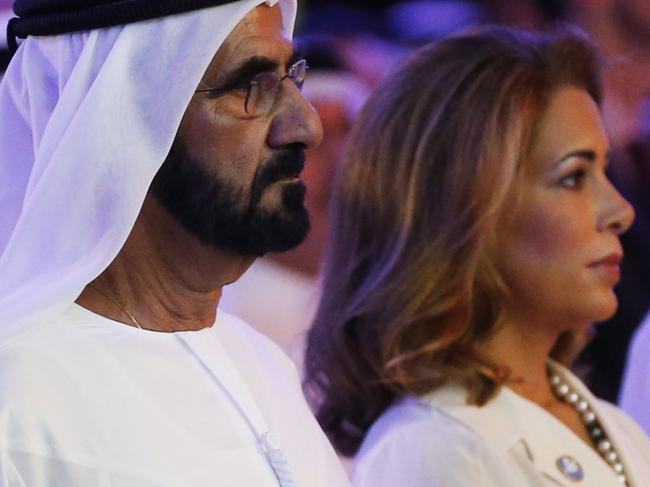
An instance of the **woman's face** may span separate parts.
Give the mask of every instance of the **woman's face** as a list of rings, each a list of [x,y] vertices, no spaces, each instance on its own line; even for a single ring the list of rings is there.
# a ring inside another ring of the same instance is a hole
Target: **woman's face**
[[[597,105],[585,90],[564,86],[555,93],[541,119],[529,157],[523,164],[516,206],[506,205],[507,209],[499,229],[497,261],[513,294],[512,318],[529,323],[548,323],[564,329],[606,319],[615,312],[618,302],[613,290],[620,277],[620,262],[623,252],[618,236],[629,228],[634,218],[633,209],[611,184],[605,174],[609,148]]]

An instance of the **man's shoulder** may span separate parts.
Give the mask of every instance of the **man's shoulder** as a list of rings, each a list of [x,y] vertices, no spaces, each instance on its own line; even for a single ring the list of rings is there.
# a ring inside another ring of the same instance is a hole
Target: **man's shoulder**
[[[83,355],[84,349],[80,348],[81,342],[87,341],[89,336],[86,332],[88,328],[93,326],[92,314],[74,303],[64,308],[61,312],[38,323],[31,323],[26,332],[18,335],[13,339],[0,345],[0,364],[8,364],[16,367],[26,361],[35,364],[45,361],[56,361],[56,357],[63,357],[72,358]],[[71,354],[72,349],[76,352]]]
[[[220,309],[219,308],[217,320],[214,327],[215,332],[225,347],[229,350],[244,350],[267,363],[268,367],[274,364],[286,370],[287,373],[295,374],[295,367],[293,363],[283,350],[272,340],[255,329],[243,320]]]
[[[77,411],[70,415],[72,406],[83,402],[88,393],[84,386],[84,379],[86,372],[83,365],[88,362],[87,355],[92,352],[84,349],[84,343],[68,335],[67,328],[64,322],[66,318],[62,315],[33,328],[27,333],[0,347],[0,418],[5,426],[0,432],[0,436],[5,442],[13,438],[42,438],[39,432],[46,428],[56,428],[60,431],[74,431],[69,422],[85,413]],[[15,449],[21,445],[12,443]]]
[[[0,346],[0,377],[6,378],[9,374],[21,374],[25,372],[34,372],[38,370],[45,372],[51,371],[57,364],[61,365],[61,359],[65,357],[72,358],[84,352],[78,349],[78,341],[83,340],[83,335],[74,333],[75,327],[79,318],[67,309],[58,315],[40,323],[33,323],[26,332],[5,343]],[[77,353],[69,353],[74,350]]]

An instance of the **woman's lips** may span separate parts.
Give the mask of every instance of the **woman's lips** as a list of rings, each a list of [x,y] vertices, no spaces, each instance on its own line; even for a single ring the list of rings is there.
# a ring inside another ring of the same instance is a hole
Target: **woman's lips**
[[[612,253],[599,260],[592,262],[588,267],[610,278],[616,284],[620,279],[620,265],[622,261],[623,255],[619,253]]]
[[[593,262],[590,267],[594,266],[603,265],[611,265],[620,266],[623,256],[619,253],[613,253],[609,254],[603,258]]]

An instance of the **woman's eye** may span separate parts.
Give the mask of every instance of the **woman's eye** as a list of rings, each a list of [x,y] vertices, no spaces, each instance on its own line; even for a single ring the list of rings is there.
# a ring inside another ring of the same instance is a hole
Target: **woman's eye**
[[[587,173],[584,169],[577,169],[564,178],[560,181],[560,186],[571,189],[578,189],[582,187],[584,183]]]

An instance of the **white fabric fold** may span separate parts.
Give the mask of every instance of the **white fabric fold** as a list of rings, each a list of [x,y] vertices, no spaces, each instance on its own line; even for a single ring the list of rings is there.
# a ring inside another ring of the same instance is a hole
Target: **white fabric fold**
[[[53,37],[30,37],[20,46],[0,85],[0,346],[65,310],[87,284],[111,263],[128,237],[152,179],[169,150],[183,114],[200,79],[219,46],[239,21],[263,0],[241,0],[229,4],[130,25]],[[280,0],[285,28],[291,33],[295,17],[296,0]],[[267,0],[271,6],[279,1]]]

